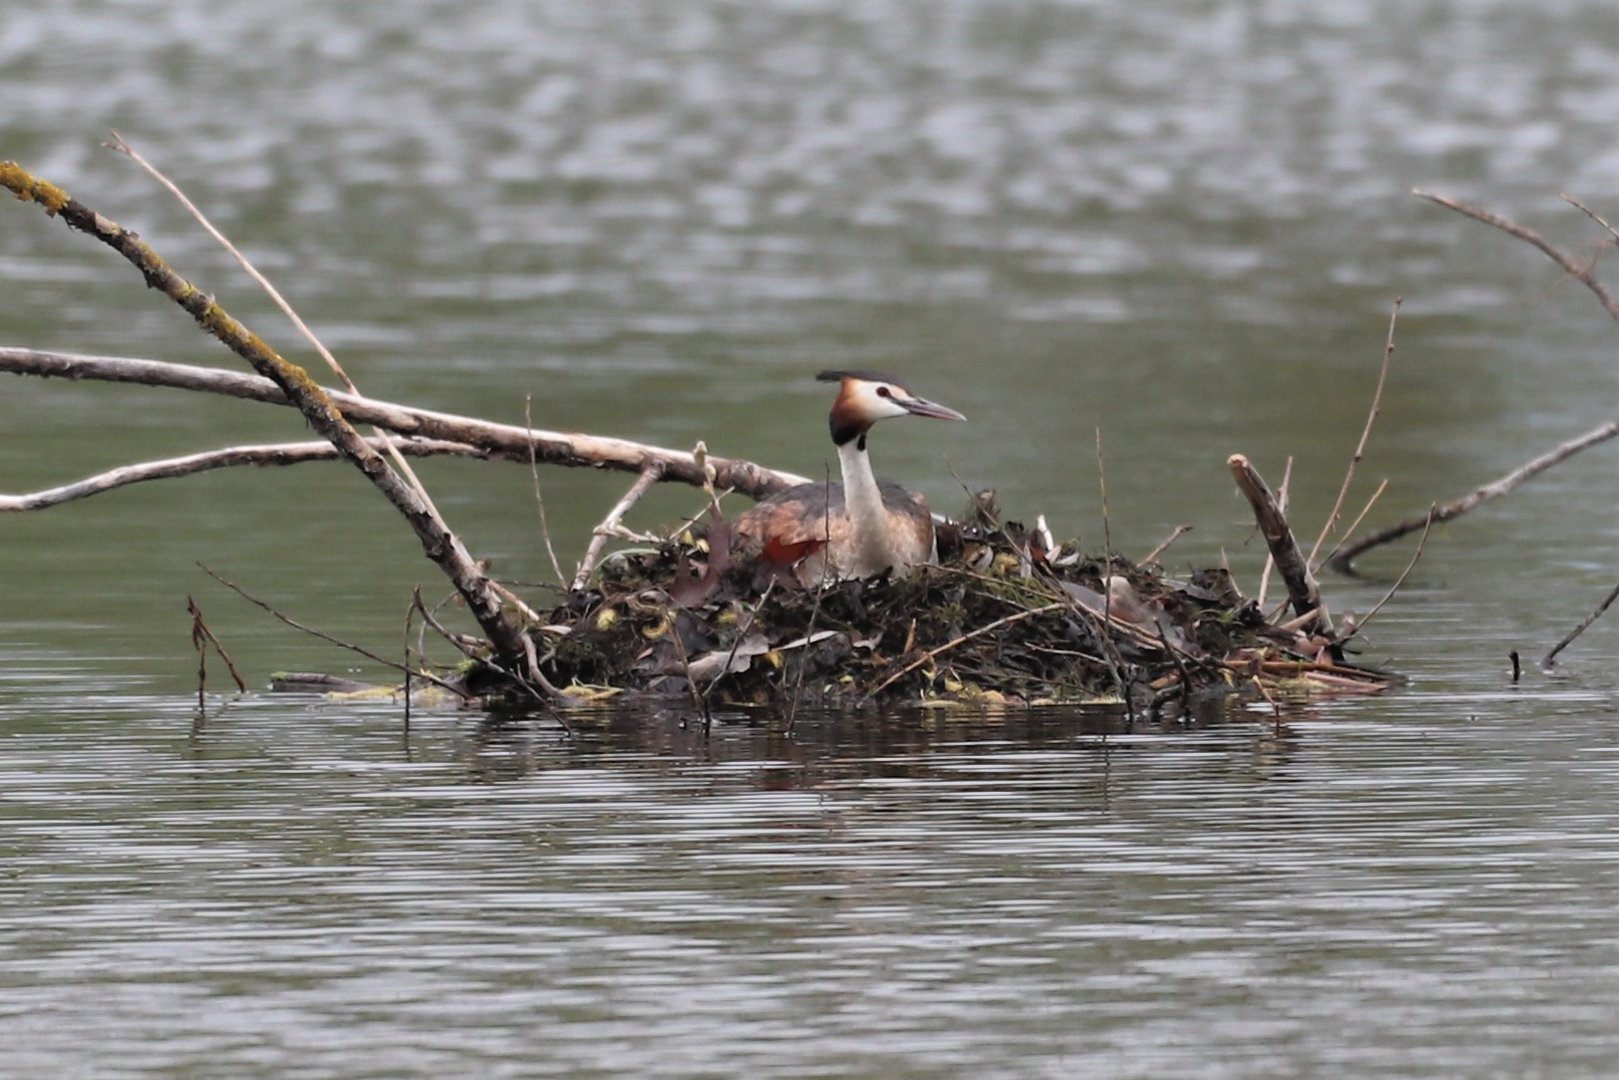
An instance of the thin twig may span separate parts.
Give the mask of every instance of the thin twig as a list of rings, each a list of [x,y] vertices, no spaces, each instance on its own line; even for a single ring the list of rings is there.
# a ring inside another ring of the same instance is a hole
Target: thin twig
[[[799,658],[799,667],[792,698],[790,702],[787,717],[786,730],[789,735],[794,732],[810,656],[810,647],[806,646]],[[815,627],[825,590],[815,589],[813,598],[811,611],[804,637],[808,639],[813,639]]]
[[[529,453],[529,462],[541,535],[559,586],[565,586],[567,580],[563,572],[553,544],[548,524],[545,505],[542,493],[538,462],[533,436],[532,409],[532,395],[525,395],[525,407],[524,411],[525,427],[531,433],[528,445]]]
[[[739,626],[731,648],[728,653],[725,663],[717,674],[704,689],[702,695],[705,702],[722,677],[730,673],[732,664],[744,639],[753,626],[757,619],[758,612],[764,608],[778,579],[772,578],[767,584],[756,605],[749,611],[747,621]]]
[[[225,664],[240,693],[246,693],[246,685],[227,650],[206,622],[194,598],[187,595],[187,611],[192,617],[192,642],[198,653],[199,666],[198,675],[198,698],[199,714],[205,710],[206,658],[207,645],[211,644]]]
[[[1585,214],[1593,221],[1609,233],[1612,242],[1619,242],[1619,230],[1602,216],[1574,197],[1566,193],[1561,193],[1561,198]]]
[[[699,717],[703,723],[705,735],[712,729],[712,714],[705,697],[700,690],[691,669],[690,657],[680,632],[678,621],[682,609],[674,605],[672,599],[667,599],[672,612],[669,633],[682,667],[684,677]]]
[[[211,577],[243,598],[266,612],[284,624],[395,670],[409,673],[412,669],[378,655],[358,645],[344,641],[324,632],[301,623],[283,614],[264,601],[248,593],[240,586],[222,576],[206,565],[199,562],[198,566]],[[472,697],[467,691],[424,670],[415,669],[415,675],[465,699]]]
[[[626,493],[617,501],[594,531],[571,585],[573,592],[583,589],[607,540],[616,533],[624,516],[661,477],[661,467],[656,463],[648,463]]]
[[[33,511],[58,505],[134,484],[156,480],[185,477],[216,469],[241,466],[286,466],[310,462],[340,460],[341,454],[329,442],[319,441],[230,447],[183,456],[122,466],[60,486],[22,494],[0,494],[0,513]],[[418,456],[453,455],[488,458],[487,451],[464,443],[435,440],[407,439],[398,446],[402,452]],[[380,438],[373,437],[365,441],[380,449]]]
[[[1581,262],[1547,241],[1535,231],[1481,208],[1430,192],[1414,189],[1412,194],[1494,227],[1535,247],[1561,267],[1567,274],[1587,287],[1615,321],[1619,323],[1619,302],[1596,275],[1594,262]]]
[[[1053,603],[1037,608],[1021,610],[959,636],[921,655],[889,676],[864,696],[868,702],[896,681],[942,654],[985,634],[1026,619],[1056,611],[1068,606],[1064,603]]]
[[[1337,555],[1356,533],[1367,515],[1389,486],[1389,480],[1384,478],[1368,499],[1356,517],[1331,551],[1314,567],[1318,571],[1323,567],[1331,564]]]
[[[1542,661],[1542,668],[1549,669],[1555,666],[1557,656],[1607,611],[1619,596],[1619,585],[1615,585],[1599,605],[1549,651]],[[1514,682],[1517,681],[1516,653],[1514,655]]]
[[[1109,667],[1124,702],[1128,721],[1133,724],[1135,720],[1134,706],[1130,690],[1123,678],[1122,657],[1113,638],[1114,626],[1111,614],[1111,591],[1106,580],[1111,576],[1113,558],[1103,445],[1102,427],[1099,419],[1095,427],[1096,454],[1104,541],[1102,580],[1103,612],[1099,627],[1105,656],[1109,658]],[[1112,659],[1120,655],[1120,662],[1116,664]]]
[[[1410,561],[1402,572],[1381,599],[1344,634],[1336,640],[1335,644],[1341,646],[1358,634],[1395,594],[1401,587],[1421,556],[1432,525],[1434,514],[1438,508],[1436,504],[1430,507],[1429,522],[1422,534]]]
[[[1095,428],[1095,439],[1101,512],[1104,536],[1104,564],[1110,571],[1112,551],[1106,477],[1103,450],[1102,428],[1099,421]]]
[[[1317,555],[1338,521],[1357,468],[1364,457],[1371,432],[1381,409],[1385,385],[1395,347],[1395,332],[1397,320],[1404,296],[1396,296],[1392,305],[1380,372],[1366,421],[1358,443],[1351,458],[1334,504],[1307,557],[1307,562],[1315,567]]]
[[[413,587],[413,601],[407,608],[403,636],[403,654],[405,671],[403,692],[404,700],[403,725],[408,739],[411,720],[413,679],[414,674],[411,670],[411,633],[414,627],[414,617],[420,601],[420,585]],[[425,668],[426,662],[424,654],[420,659]]]
[[[1182,708],[1183,713],[1190,707],[1190,697],[1193,686],[1190,673],[1185,664],[1181,655],[1181,651],[1172,645],[1162,624],[1157,626],[1159,638],[1166,652],[1170,654],[1175,663],[1182,689]]]
[[[1180,524],[1175,526],[1172,532],[1139,561],[1139,565],[1146,566],[1156,561],[1179,537],[1192,530],[1193,526],[1189,524]]]
[[[192,597],[187,596],[187,608],[192,617],[191,640],[198,659],[198,670],[197,701],[199,718],[205,716],[206,708],[206,663],[207,649],[201,614]]]
[[[208,219],[179,186],[142,156],[116,131],[112,131],[113,141],[103,145],[130,158],[169,191],[204,229],[233,257],[243,269],[266,293],[335,374],[349,392],[358,395],[360,391],[335,357],[277,289],[217,227]],[[380,429],[372,429],[382,439],[384,448],[401,474],[412,487],[430,514],[442,525],[443,520],[425,486],[398,450],[392,437]]]

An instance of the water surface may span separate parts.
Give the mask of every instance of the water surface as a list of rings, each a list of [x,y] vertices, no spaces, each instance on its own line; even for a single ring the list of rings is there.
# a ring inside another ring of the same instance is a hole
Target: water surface
[[[1507,682],[1507,651],[1537,657],[1612,585],[1615,527],[1606,447],[1433,536],[1405,591],[1367,630],[1364,655],[1410,677],[1383,699],[1215,710],[1184,725],[1131,727],[1109,714],[819,716],[691,730],[673,716],[609,714],[570,737],[548,722],[462,714],[288,700],[260,692],[274,669],[381,670],[271,622],[196,569],[204,561],[304,622],[395,654],[411,587],[437,574],[363,479],[335,467],[210,475],[0,521],[0,1009],[18,1075],[1004,1076],[1601,1075],[1615,1050],[1613,626],[1599,622],[1556,675]],[[1096,431],[1101,427],[1113,542],[1138,555],[1185,521],[1173,569],[1230,559],[1249,590],[1261,557],[1223,462],[1242,450],[1275,481],[1293,456],[1296,519],[1320,522],[1360,432],[1395,296],[1403,295],[1394,370],[1352,504],[1389,478],[1373,522],[1421,510],[1611,417],[1613,328],[1586,293],[1525,246],[1410,197],[1414,185],[1480,201],[1589,256],[1600,237],[1558,193],[1615,215],[1619,20],[1593,1],[1104,4],[1005,1],[531,5],[37,5],[0,21],[1,150],[133,229],[296,359],[306,355],[257,293],[165,193],[98,142],[115,127],[177,180],[280,285],[369,393],[434,407],[736,454],[809,474],[826,468],[821,367],[892,367],[973,422],[883,427],[872,442],[880,469],[953,508],[964,484],[996,487],[1012,512],[1100,542]],[[141,458],[307,434],[286,412],[147,389],[10,381],[0,389],[0,489],[26,490]],[[235,365],[111,255],[20,204],[0,207],[0,342]],[[469,546],[517,580],[551,578],[525,469],[439,462],[423,473]],[[543,500],[562,561],[575,560],[622,479],[547,472]],[[186,595],[194,595],[256,689],[196,717]],[[1367,559],[1374,581],[1328,583],[1337,610],[1370,609],[1410,547]],[[651,527],[693,509],[691,493],[660,492],[633,519]]]

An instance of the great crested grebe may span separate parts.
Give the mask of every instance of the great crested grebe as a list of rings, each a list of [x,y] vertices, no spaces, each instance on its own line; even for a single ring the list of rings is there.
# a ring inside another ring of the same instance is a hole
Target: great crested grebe
[[[963,414],[913,395],[895,378],[866,371],[822,371],[817,379],[840,384],[829,414],[830,433],[839,455],[843,483],[810,483],[794,486],[756,505],[730,523],[742,549],[767,563],[794,567],[797,579],[807,587],[834,580],[869,578],[936,560],[933,520],[925,500],[896,484],[875,479],[867,451],[867,433],[876,422],[892,417],[915,416],[961,421]]]

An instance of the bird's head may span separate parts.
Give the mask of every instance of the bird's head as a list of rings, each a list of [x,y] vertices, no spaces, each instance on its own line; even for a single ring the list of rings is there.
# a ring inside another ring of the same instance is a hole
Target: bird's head
[[[908,415],[958,421],[966,419],[961,413],[913,394],[899,380],[876,372],[831,370],[822,372],[816,377],[821,381],[839,383],[839,391],[829,414],[829,424],[834,444],[841,446],[865,435],[873,425],[880,420]]]

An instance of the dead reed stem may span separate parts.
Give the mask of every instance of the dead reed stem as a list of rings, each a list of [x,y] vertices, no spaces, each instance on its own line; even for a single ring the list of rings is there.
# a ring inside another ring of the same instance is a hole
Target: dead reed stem
[[[1317,566],[1316,559],[1324,543],[1338,521],[1358,466],[1364,457],[1371,432],[1381,409],[1385,386],[1395,345],[1395,330],[1399,312],[1403,303],[1403,296],[1396,296],[1393,302],[1380,371],[1365,425],[1350,461],[1333,506],[1311,548],[1307,561],[1312,567]]]

